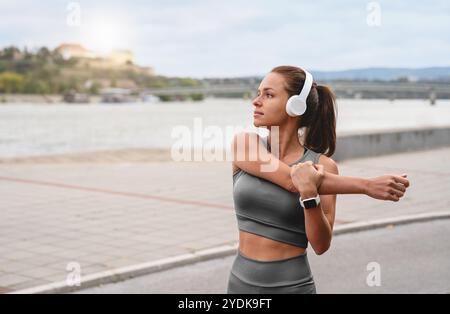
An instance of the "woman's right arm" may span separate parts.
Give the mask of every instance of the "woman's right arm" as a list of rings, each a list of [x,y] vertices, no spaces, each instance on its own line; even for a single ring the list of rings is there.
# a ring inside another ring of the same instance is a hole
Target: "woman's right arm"
[[[248,133],[245,132],[235,135],[232,144],[233,162],[232,160],[233,169],[233,173],[240,169],[252,175],[265,179],[274,183],[289,191],[294,192],[298,191],[292,181],[290,174],[291,169],[287,164],[282,162],[267,150],[258,134],[254,133]]]

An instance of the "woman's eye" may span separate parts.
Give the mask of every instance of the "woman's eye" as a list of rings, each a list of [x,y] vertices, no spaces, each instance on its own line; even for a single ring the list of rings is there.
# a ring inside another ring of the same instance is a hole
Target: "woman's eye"
[[[268,98],[270,98],[275,97],[271,94],[266,93],[265,96]],[[257,97],[261,97],[259,96],[261,95],[259,91],[257,94]]]

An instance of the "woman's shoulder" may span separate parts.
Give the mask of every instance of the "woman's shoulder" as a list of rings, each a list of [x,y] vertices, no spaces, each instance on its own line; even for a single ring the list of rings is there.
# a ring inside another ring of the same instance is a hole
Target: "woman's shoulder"
[[[324,154],[320,153],[315,153],[318,154],[316,163],[323,165],[326,171],[338,174],[338,167],[337,163],[333,159],[329,157]]]
[[[328,172],[331,169],[336,169],[337,171],[337,163],[331,158],[327,156],[323,153],[316,151],[308,147],[306,147],[308,151],[308,159],[312,161],[315,164],[319,164],[324,165]]]
[[[236,159],[239,158],[245,158],[243,159],[249,158],[251,149],[258,149],[257,143],[258,144],[266,145],[266,139],[258,134],[253,132],[240,132],[235,134],[232,141],[231,148],[233,155],[232,163],[233,169],[233,175],[237,173],[240,169],[236,164]]]

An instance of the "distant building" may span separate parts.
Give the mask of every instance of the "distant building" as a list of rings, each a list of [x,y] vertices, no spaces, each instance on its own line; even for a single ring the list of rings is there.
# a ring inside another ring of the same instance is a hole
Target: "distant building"
[[[134,64],[134,58],[133,54],[130,50],[122,49],[117,49],[113,50],[108,54],[104,56],[93,51],[87,49],[79,44],[71,44],[65,43],[58,46],[55,50],[61,54],[65,59],[75,58],[92,59],[96,59],[108,62],[115,65]]]
[[[113,62],[119,65],[128,64],[134,64],[134,57],[132,52],[128,50],[120,49],[122,50],[117,49],[112,51],[111,52],[106,59],[108,59],[112,62]]]
[[[80,59],[77,65],[82,68],[98,68],[102,69],[119,68],[131,68],[138,73],[148,75],[154,75],[154,71],[152,67],[143,67],[135,65],[134,55],[130,50],[124,49],[118,49],[112,50],[109,54],[103,55],[97,53],[82,46],[82,45],[74,43],[65,43],[58,46],[55,50],[61,54],[65,60],[76,58]],[[123,86],[127,88],[131,86]]]
[[[63,57],[63,58],[67,60],[73,58],[86,58],[88,59],[95,58],[98,56],[92,51],[87,49],[81,45],[79,44],[71,44],[65,43],[60,45],[55,49],[55,50],[60,53]]]

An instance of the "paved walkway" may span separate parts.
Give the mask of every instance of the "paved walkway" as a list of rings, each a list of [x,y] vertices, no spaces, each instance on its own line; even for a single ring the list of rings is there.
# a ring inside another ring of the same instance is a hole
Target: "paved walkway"
[[[333,240],[333,245],[325,255],[308,254],[309,262],[316,286],[317,293],[321,294],[386,293],[414,294],[421,293],[450,293],[450,219],[445,219],[438,221],[430,221],[373,230],[358,233],[356,238],[354,234],[340,235]],[[101,285],[75,292],[79,294],[153,294],[157,293],[202,294],[226,293],[229,276],[235,254],[228,256],[175,268],[130,279],[125,281]],[[369,286],[366,281],[369,277],[373,283],[373,268],[367,266],[375,262],[379,265],[380,286]]]
[[[238,232],[232,204],[231,164],[227,163],[182,163],[166,162],[112,163],[86,162],[82,163],[36,163],[0,164],[0,292],[7,292],[65,280],[68,273],[66,269],[68,263],[77,262],[81,265],[83,276],[110,269],[137,264],[226,244],[235,244],[238,238]],[[436,150],[346,161],[338,163],[341,175],[368,176],[408,173],[411,185],[406,196],[398,203],[375,200],[363,195],[339,195],[337,205],[337,224],[420,213],[450,210],[450,165],[447,161],[450,154],[450,148]]]

